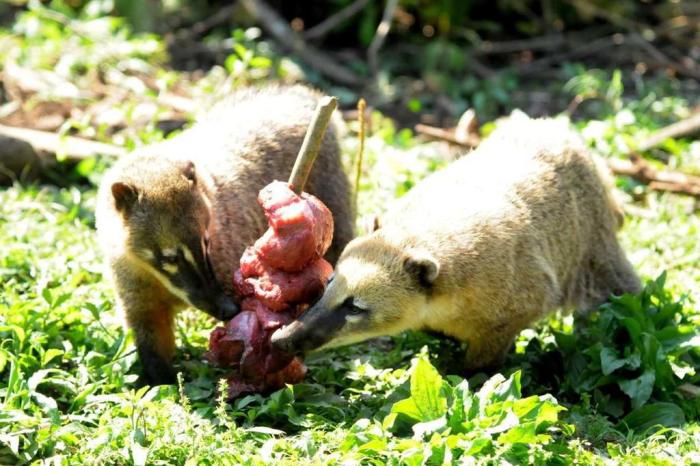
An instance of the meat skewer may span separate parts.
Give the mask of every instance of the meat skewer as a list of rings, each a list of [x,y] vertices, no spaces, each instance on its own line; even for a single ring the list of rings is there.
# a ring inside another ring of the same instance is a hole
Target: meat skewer
[[[302,191],[319,150],[322,138],[336,104],[336,98],[327,97],[320,102],[305,138],[288,182],[274,181],[259,191],[258,200],[268,220],[269,228],[262,237],[246,249],[240,261],[240,267],[234,275],[234,287],[241,305],[241,312],[222,327],[216,328],[211,332],[209,350],[205,356],[210,363],[233,371],[228,377],[228,396],[231,400],[245,393],[265,392],[281,388],[288,383],[297,383],[304,379],[306,368],[301,359],[273,348],[270,343],[272,333],[295,318],[307,309],[309,304],[322,294],[328,279],[332,272],[332,267],[323,257],[331,243],[333,234],[333,221],[331,212],[322,202],[313,196]]]

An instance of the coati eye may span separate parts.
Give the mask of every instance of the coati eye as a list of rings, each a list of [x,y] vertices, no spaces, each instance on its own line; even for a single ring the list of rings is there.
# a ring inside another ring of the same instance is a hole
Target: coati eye
[[[346,311],[347,315],[361,315],[367,313],[369,310],[359,306],[353,296],[349,297],[343,302],[342,306]]]

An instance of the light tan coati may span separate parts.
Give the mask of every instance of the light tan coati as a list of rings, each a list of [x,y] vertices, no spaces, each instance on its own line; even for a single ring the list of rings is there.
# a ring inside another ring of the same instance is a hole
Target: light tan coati
[[[142,381],[149,384],[173,383],[175,379],[172,358],[175,350],[174,317],[179,309],[192,305],[219,319],[229,319],[239,311],[232,290],[232,275],[246,246],[252,244],[267,228],[265,217],[256,200],[259,190],[273,180],[284,180],[288,178],[315,108],[321,95],[303,86],[274,86],[258,90],[250,89],[239,91],[217,105],[200,121],[173,139],[143,148],[118,161],[101,182],[96,215],[98,235],[115,289],[117,302],[134,334],[143,370]],[[321,199],[333,211],[335,226],[334,240],[326,259],[334,262],[353,234],[348,182],[341,165],[336,124],[328,129],[306,189]]]
[[[612,196],[606,173],[567,125],[553,120],[528,120],[505,123],[476,150],[424,180],[396,202],[382,218],[379,230],[350,242],[339,259],[334,276],[321,299],[297,321],[277,331],[271,339],[278,348],[297,353],[349,344],[373,337],[394,334],[409,329],[439,332],[467,343],[466,370],[500,365],[517,333],[556,308],[591,310],[614,294],[639,291],[640,283],[615,236],[624,216]]]

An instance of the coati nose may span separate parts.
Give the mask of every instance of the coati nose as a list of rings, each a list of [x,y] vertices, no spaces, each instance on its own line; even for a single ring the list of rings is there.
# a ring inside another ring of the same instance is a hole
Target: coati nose
[[[229,320],[239,313],[239,308],[237,304],[232,300],[232,298],[226,295],[221,295],[216,301],[216,306],[218,310],[218,318],[224,321]]]
[[[298,353],[294,343],[296,339],[294,335],[304,327],[299,321],[293,321],[292,323],[275,331],[272,335],[270,340],[273,347],[286,353]]]

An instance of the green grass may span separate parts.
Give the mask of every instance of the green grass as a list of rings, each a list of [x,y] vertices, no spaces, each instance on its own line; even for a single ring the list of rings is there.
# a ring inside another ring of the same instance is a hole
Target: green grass
[[[183,374],[180,386],[137,389],[133,343],[113,305],[113,293],[104,278],[94,232],[95,187],[108,162],[87,160],[74,169],[64,167],[55,176],[79,181],[65,186],[17,183],[0,191],[0,464],[448,464],[456,462],[487,464],[700,464],[700,400],[684,395],[683,384],[698,384],[700,307],[700,219],[691,198],[651,192],[629,180],[617,179],[629,211],[620,237],[633,263],[649,284],[644,294],[619,298],[585,321],[556,315],[523,332],[500,374],[459,376],[462,347],[421,333],[408,333],[309,356],[307,382],[264,396],[249,396],[229,404],[217,396],[220,372],[203,362],[208,336],[215,323],[202,313],[188,310],[178,317],[178,368]],[[555,86],[583,99],[575,124],[591,145],[608,157],[620,156],[626,146],[688,112],[695,103],[678,96],[678,82],[669,79],[649,80],[632,91],[623,89],[624,74],[573,67]],[[89,87],[92,70],[123,69],[147,62],[165,90],[180,86],[197,98],[208,99],[229,87],[285,75],[286,58],[272,56],[267,48],[241,32],[233,33],[240,46],[224,68],[215,68],[200,80],[161,69],[162,45],[157,37],[133,39],[118,21],[92,23],[100,35],[107,30],[116,42],[129,45],[112,54],[97,56],[98,42],[85,33],[69,42],[75,65],[58,69],[66,80]],[[391,200],[455,157],[443,144],[423,141],[376,112],[373,116],[359,198],[360,215],[377,214]],[[40,8],[22,19],[14,33],[0,31],[1,57],[27,67],[49,69],[63,56],[53,42],[96,19],[84,18],[68,26],[55,25]],[[152,119],[115,134],[79,120],[66,125],[83,135],[132,147],[162,138]],[[700,172],[699,144],[684,140],[666,143],[647,155],[668,157],[669,166]],[[157,102],[157,94],[130,92],[114,107],[131,116],[139,101]],[[346,164],[351,167],[357,143],[352,131],[342,140]]]

